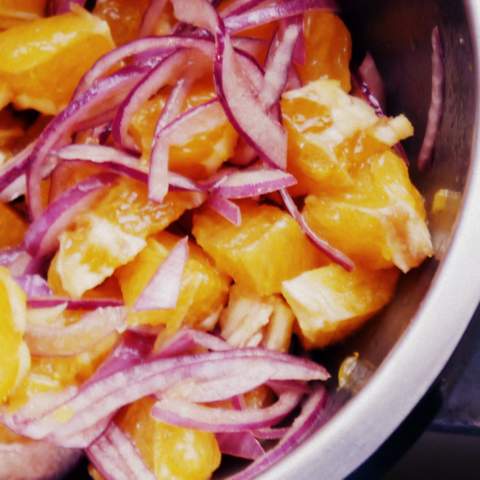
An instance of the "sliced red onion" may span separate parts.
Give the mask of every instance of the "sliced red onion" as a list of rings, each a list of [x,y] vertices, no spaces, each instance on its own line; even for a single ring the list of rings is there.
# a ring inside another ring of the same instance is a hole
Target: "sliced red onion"
[[[180,48],[202,50],[206,55],[213,55],[213,42],[209,40],[186,36],[170,35],[171,36],[151,37],[147,37],[132,41],[109,52],[99,59],[89,71],[84,76],[79,83],[73,97],[76,100],[81,94],[94,85],[95,81],[99,79],[104,75],[108,73],[120,63],[128,58],[151,51],[164,51],[168,53]]]
[[[128,436],[112,422],[107,431],[89,447],[86,451],[88,457],[93,464],[98,470],[105,480],[156,480],[155,476],[148,468],[145,464],[138,451]]]
[[[213,6],[207,0],[171,0],[174,10],[175,17],[180,21],[214,32],[217,26],[217,14]]]
[[[26,194],[26,178],[25,174],[18,177],[7,187],[0,193],[0,202],[7,203],[13,202],[13,201]]]
[[[294,201],[290,195],[286,190],[281,190],[280,193],[287,209],[291,215],[297,222],[308,237],[327,257],[348,271],[353,271],[355,265],[353,261],[343,253],[333,247],[326,241],[320,238],[310,227],[303,216],[299,211]]]
[[[177,356],[183,354],[190,353],[194,347],[201,347],[213,351],[221,351],[233,349],[227,342],[226,342],[220,338],[208,333],[187,328],[182,330],[166,343],[162,347],[155,355],[155,358],[165,358]]]
[[[238,0],[233,2],[222,11],[222,17],[235,16],[251,10],[256,7],[265,2],[266,0]]]
[[[215,435],[222,453],[228,455],[249,460],[255,460],[265,454],[265,452],[262,446],[254,436],[249,432],[240,432],[236,433],[218,433]]]
[[[107,172],[88,178],[62,194],[52,203],[47,208],[44,213],[33,222],[26,233],[24,240],[26,250],[34,257],[42,257],[51,253],[57,248],[60,234],[68,228],[76,219],[79,214],[89,208],[105,187],[111,185],[118,177],[114,174]]]
[[[373,57],[370,53],[367,53],[358,70],[358,75],[360,76],[361,82],[368,86],[368,89],[370,93],[369,98],[371,96],[374,101],[384,112],[385,108],[385,89],[383,80],[379,72]]]
[[[208,199],[206,204],[213,210],[231,223],[236,226],[240,226],[242,222],[242,218],[241,211],[240,207],[233,202],[220,194],[213,193]]]
[[[287,83],[289,72],[291,68],[292,57],[296,43],[302,30],[302,23],[297,21],[293,21],[289,24],[278,31],[270,52],[266,61],[265,73],[263,85],[260,91],[259,99],[264,109],[269,110],[273,105],[277,103]]]
[[[243,375],[235,375],[231,377],[212,380],[205,382],[188,381],[179,383],[165,393],[165,396],[172,398],[180,398],[193,403],[209,403],[222,401],[231,399],[231,398],[248,392],[264,384],[268,379],[267,372],[264,376],[250,377]]]
[[[112,423],[113,415],[105,418],[100,421],[94,426],[77,433],[64,438],[63,437],[61,441],[56,444],[65,448],[72,448],[85,449],[87,448],[98,439],[100,438],[110,425]]]
[[[28,306],[31,308],[42,309],[55,307],[61,305],[65,305],[68,310],[95,310],[100,308],[117,307],[123,306],[123,302],[117,299],[103,298],[90,298],[75,300],[70,299],[70,298],[54,296],[33,296],[28,298]]]
[[[64,160],[76,161],[77,160],[84,160],[89,162],[101,164],[116,172],[146,183],[148,180],[148,172],[147,168],[141,166],[138,158],[124,152],[111,147],[99,145],[73,144],[64,147],[55,153],[56,156]],[[202,190],[195,182],[184,176],[173,172],[168,172],[168,182],[171,188],[198,192]]]
[[[279,439],[285,436],[289,432],[289,427],[275,428],[270,428],[266,427],[268,428],[257,429],[251,432],[255,437],[262,440],[274,440]]]
[[[89,428],[118,409],[143,397],[167,390],[179,382],[192,378],[201,381],[230,376],[241,371],[248,375],[256,376],[268,370],[271,380],[295,380],[306,381],[328,379],[328,374],[324,368],[311,361],[276,352],[259,349],[239,349],[220,352],[212,352],[166,359],[154,359],[138,364],[128,358],[118,370],[114,368],[106,372],[100,371],[82,387],[78,395],[64,404],[62,408],[74,413],[68,422],[59,422],[58,417],[53,413],[21,426],[23,434],[35,439],[48,437],[53,441]],[[285,408],[293,400],[288,395],[278,408]],[[270,421],[259,423],[270,425]]]
[[[430,162],[439,130],[443,113],[445,89],[445,74],[444,55],[441,36],[439,28],[435,27],[432,33],[432,87],[431,100],[425,134],[417,161],[417,164],[420,171],[424,170]]]
[[[53,14],[56,15],[62,14],[70,12],[71,8],[71,5],[78,5],[84,7],[86,2],[86,0],[54,0],[53,3]]]
[[[25,274],[31,259],[30,255],[26,252],[22,246],[17,248],[9,248],[0,250],[0,265],[9,269],[13,276],[21,276]]]
[[[2,192],[21,177],[26,172],[31,154],[35,145],[34,141],[5,163],[0,166],[0,192]]]
[[[275,425],[291,413],[301,400],[302,395],[295,392],[282,392],[277,400],[273,405],[260,409],[231,410],[233,409],[208,407],[200,405],[178,398],[163,397],[153,406],[152,415],[159,420],[185,428],[191,428],[213,432],[236,432],[247,431],[258,428]]]
[[[144,37],[148,35],[153,35],[155,32],[155,28],[164,10],[168,0],[151,0],[149,5],[147,9],[145,10],[142,21],[139,31],[139,36]]]
[[[221,27],[217,37],[217,53],[214,71],[215,81],[220,100],[229,119],[236,129],[259,154],[262,158],[275,167],[285,169],[287,158],[287,140],[286,135],[281,125],[263,109],[256,95],[252,90],[250,82],[240,64],[232,46],[230,38]]]
[[[108,106],[108,109],[122,100],[126,92],[130,90],[144,75],[144,71],[128,69],[128,71],[120,72],[104,79],[95,84],[92,88],[70,103],[68,107],[53,119],[39,137],[28,160],[30,163],[27,178],[27,185],[29,208],[33,220],[39,217],[43,209],[41,199],[41,179],[44,174],[44,164],[53,148],[60,142],[68,143],[67,139],[75,129],[77,124]]]
[[[229,480],[247,480],[259,478],[260,474],[272,465],[281,460],[314,432],[321,422],[326,400],[326,393],[324,388],[319,385],[314,391],[309,398],[305,401],[300,414],[294,421],[288,432],[275,447],[268,451],[265,455],[261,457],[239,473],[230,477]]]
[[[149,198],[153,201],[161,203],[168,191],[168,173],[169,153],[171,145],[182,145],[191,139],[194,135],[207,130],[212,130],[225,122],[225,116],[222,108],[217,99],[212,99],[210,101],[193,108],[184,113],[179,117],[157,133],[151,155],[149,181]]]
[[[213,190],[214,192],[228,199],[236,199],[247,198],[274,192],[295,185],[297,182],[294,176],[284,171],[276,169],[260,168],[253,167],[249,169],[236,171],[226,176],[225,180]]]
[[[26,274],[14,277],[16,281],[26,294],[28,298],[32,297],[36,297],[49,296],[53,294],[47,282],[40,276],[36,274],[32,275]]]
[[[50,356],[63,357],[76,355],[92,349],[96,345],[102,340],[116,332],[122,332],[126,327],[126,312],[124,307],[113,307],[109,308],[100,308],[90,313],[85,314],[80,320],[72,324],[63,326],[55,325],[36,325],[32,324],[28,325],[25,336],[26,341],[31,353],[40,356]]]
[[[309,10],[315,9],[333,11],[337,10],[337,3],[333,0],[287,0],[280,3],[276,3],[257,9],[245,12],[238,15],[233,15],[225,18],[225,25],[230,32],[234,33],[283,19],[299,15]]]
[[[186,237],[178,242],[157,270],[132,307],[136,311],[141,311],[167,309],[175,308],[180,292],[184,268],[188,258],[188,238]]]

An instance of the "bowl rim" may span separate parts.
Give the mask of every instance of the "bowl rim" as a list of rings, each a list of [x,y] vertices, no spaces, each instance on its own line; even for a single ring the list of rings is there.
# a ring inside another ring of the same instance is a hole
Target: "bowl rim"
[[[480,203],[480,110],[478,102],[480,92],[477,84],[475,98],[477,98],[470,168],[465,189],[463,205],[449,251],[435,275],[430,288],[414,318],[422,321],[413,321],[363,390],[343,408],[341,414],[337,415],[303,444],[262,476],[263,480],[320,478],[344,478],[365,461],[388,437],[412,410],[441,372],[466,330],[480,299],[480,249],[474,250],[480,243],[480,225],[476,208]],[[480,60],[480,9],[475,0],[464,0],[473,44],[475,67],[479,76]],[[376,402],[372,416],[372,401]]]

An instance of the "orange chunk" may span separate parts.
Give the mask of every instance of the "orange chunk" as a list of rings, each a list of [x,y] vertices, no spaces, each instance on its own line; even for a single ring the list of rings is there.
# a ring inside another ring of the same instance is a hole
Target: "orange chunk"
[[[193,242],[189,242],[189,257],[185,266],[179,298],[175,309],[156,311],[130,313],[128,321],[132,324],[165,325],[168,331],[173,333],[183,324],[198,328],[210,330],[214,327],[221,309],[226,301],[229,285],[229,278],[218,271],[207,256]],[[147,241],[147,246],[132,262],[118,270],[115,275],[119,282],[126,305],[133,305],[156,271],[180,238],[167,232],[161,232]],[[209,324],[208,319],[213,317],[213,321]]]
[[[0,29],[10,28],[16,25],[44,16],[46,9],[47,0],[0,0]]]
[[[47,114],[55,114],[67,104],[79,80],[98,58],[111,49],[113,45],[108,24],[77,7],[74,12],[52,17],[38,19],[0,33],[0,80],[7,83],[11,89],[13,102],[19,109],[32,108]]]
[[[342,340],[361,326],[391,300],[399,274],[397,269],[374,271],[357,268],[352,272],[348,272],[336,265],[330,265],[318,269],[306,272],[291,280],[284,282],[282,286],[282,292],[297,318],[299,335],[307,348],[321,348]]]
[[[174,145],[170,150],[169,166],[171,170],[196,179],[206,178],[216,171],[233,153],[239,136],[225,117],[225,121],[217,127],[203,132],[195,136],[183,145]],[[130,129],[135,140],[142,150],[144,158],[149,158],[156,124],[168,97],[169,89],[166,90],[145,103],[143,107],[134,116]],[[214,87],[211,78],[196,82],[189,93],[184,106],[184,110],[203,104],[216,96]]]
[[[22,407],[30,400],[41,394],[57,393],[62,391],[68,387],[79,386],[92,376],[95,371],[111,352],[117,341],[117,336],[113,335],[101,342],[91,350],[75,356],[69,357],[41,357],[33,356],[31,362],[31,368],[29,373],[13,395],[9,397],[8,404],[9,410],[14,411]],[[78,313],[71,315],[67,312],[72,318],[80,318]]]
[[[423,199],[409,179],[408,170],[403,160],[391,152],[373,156],[361,170],[356,178],[356,185],[352,190],[344,193],[316,195],[307,197],[303,213],[311,227],[333,245],[345,253],[357,263],[371,269],[389,268],[395,265],[404,272],[419,265],[427,257],[432,256],[432,243],[427,225]]]
[[[74,227],[60,236],[60,247],[52,264],[61,280],[62,287],[73,298],[79,298],[87,291],[103,283],[117,268],[130,262],[146,245],[146,237],[164,229],[177,219],[188,209],[198,206],[204,200],[201,194],[186,192],[170,192],[162,204],[149,201],[146,184],[126,178],[122,178],[104,194],[93,209],[79,216]]]
[[[26,222],[10,207],[0,202],[0,249],[19,246],[23,240],[27,227]]]
[[[281,103],[284,121],[288,136],[288,170],[298,179],[298,184],[291,189],[292,195],[304,195],[310,193],[349,189],[354,185],[356,171],[371,155],[389,150],[391,146],[413,134],[413,128],[410,123],[403,115],[393,118],[378,118],[373,109],[363,100],[350,96],[343,91],[337,81],[324,79],[310,83],[302,88],[290,91],[284,94]]]
[[[23,340],[23,336],[26,326],[26,295],[13,279],[10,273],[7,269],[0,267],[0,380],[0,402],[4,402],[10,394],[12,394],[21,382],[28,371],[30,366],[30,356],[28,348]]]
[[[341,19],[333,13],[317,11],[311,11],[304,14],[304,31],[306,54],[306,64],[297,66],[298,72],[303,83],[307,83],[325,77],[339,81],[344,91],[349,92],[351,87],[349,65],[352,53],[352,45],[350,33]]]
[[[193,234],[199,244],[215,261],[218,268],[232,276],[239,286],[253,291],[262,296],[280,292],[281,282],[296,276],[300,273],[326,263],[325,257],[310,242],[292,217],[278,208],[265,205],[258,205],[251,201],[240,202],[242,215],[242,223],[238,228],[211,210],[205,209],[194,216]]]
[[[206,432],[178,427],[161,422],[152,417],[151,410],[154,403],[154,399],[146,398],[129,405],[116,419],[117,424],[131,439],[137,448],[146,465],[154,474],[157,480],[207,480],[220,465],[221,455],[217,441],[214,434]]]

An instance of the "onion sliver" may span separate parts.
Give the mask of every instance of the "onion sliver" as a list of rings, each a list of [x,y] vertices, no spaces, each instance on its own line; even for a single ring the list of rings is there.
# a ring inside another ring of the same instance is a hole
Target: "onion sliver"
[[[55,325],[50,326],[29,324],[26,333],[25,338],[30,351],[33,355],[44,356],[56,356],[60,357],[77,355],[91,349],[103,339],[114,333],[123,331],[126,327],[126,310],[122,307],[112,307],[110,308],[100,308],[90,313],[85,314],[80,320],[72,324],[63,326]]]
[[[162,13],[163,13],[167,3],[167,0],[151,0],[150,4],[144,13],[143,16],[139,31],[139,37],[143,37],[155,34],[155,29]]]
[[[95,310],[99,308],[116,307],[123,306],[123,302],[117,299],[103,298],[90,298],[75,300],[66,297],[50,296],[37,297],[33,296],[28,298],[28,306],[31,308],[38,309],[53,308],[64,304],[66,308],[70,310]]]
[[[302,23],[294,21],[278,31],[273,43],[277,45],[272,45],[271,51],[267,58],[263,85],[260,91],[259,99],[264,109],[269,110],[273,105],[277,103],[287,83],[293,55],[294,49],[302,29]]]
[[[250,81],[241,65],[233,48],[230,37],[221,24],[216,37],[217,45],[217,52],[214,70],[216,88],[221,102],[227,116],[235,128],[243,137],[259,154],[261,158],[277,168],[285,169],[287,161],[287,137],[280,123],[264,110],[257,96],[252,89]]]
[[[372,103],[375,108],[375,104],[383,111],[385,110],[385,89],[383,80],[378,70],[373,57],[370,53],[367,53],[358,70],[358,74],[360,77],[361,82],[368,86],[369,92],[374,101]]]
[[[242,410],[201,406],[179,398],[162,397],[154,406],[152,410],[152,415],[159,420],[185,428],[191,428],[213,432],[240,432],[277,424],[293,411],[303,396],[297,392],[282,392],[276,402],[270,406],[260,409],[255,408]]]
[[[107,172],[88,178],[62,194],[52,203],[47,208],[30,226],[25,236],[24,242],[26,250],[34,257],[42,257],[51,253],[57,248],[60,234],[68,228],[75,220],[79,214],[89,208],[105,187],[111,185],[118,176]]]
[[[168,173],[169,153],[171,145],[182,145],[191,139],[194,135],[207,130],[212,130],[225,122],[225,116],[223,110],[217,99],[212,100],[193,108],[184,113],[157,133],[152,151],[150,163],[149,186],[149,198],[154,201],[161,203],[168,191]]]
[[[156,480],[155,475],[148,469],[135,446],[126,434],[112,422],[110,426],[105,433],[90,446],[86,451],[88,458],[98,470],[105,480]]]
[[[59,142],[67,143],[67,139],[75,129],[78,124],[104,108],[110,109],[112,105],[119,104],[124,96],[144,75],[144,70],[138,69],[128,69],[101,80],[77,99],[71,102],[68,107],[53,119],[39,137],[29,158],[30,163],[27,178],[27,190],[30,213],[33,220],[39,217],[43,210],[41,198],[41,180],[44,173],[44,164],[51,151]]]
[[[241,210],[239,206],[227,198],[218,193],[213,193],[208,199],[206,205],[217,213],[224,218],[234,225],[240,226],[242,222]]]
[[[430,108],[429,109],[426,130],[422,145],[418,156],[417,163],[419,170],[424,170],[430,162],[438,133],[442,117],[444,105],[445,74],[444,55],[440,32],[438,27],[435,27],[432,33],[432,87]]]
[[[274,192],[295,185],[297,182],[294,176],[284,171],[278,169],[256,168],[235,171],[227,175],[223,181],[213,191],[226,198],[231,199],[236,199],[247,198]]]
[[[333,11],[337,10],[337,3],[333,0],[286,0],[286,1],[276,4],[245,12],[238,15],[234,15],[230,16],[225,19],[225,24],[228,30],[233,33],[245,30],[275,21],[299,15],[309,10],[318,9]]]
[[[244,480],[257,479],[263,471],[283,458],[294,449],[302,442],[311,435],[321,422],[326,400],[326,391],[322,386],[318,386],[306,401],[303,406],[300,414],[294,421],[288,432],[275,447],[268,451],[265,455],[261,457],[239,473],[230,477],[229,480]]]
[[[193,355],[187,355],[174,358],[145,360],[139,364],[136,355],[133,361],[129,360],[121,363],[123,357],[116,355],[119,361],[112,364],[116,367],[103,372],[101,370],[81,388],[78,395],[64,404],[61,408],[73,413],[67,422],[60,422],[55,412],[39,418],[23,426],[23,434],[35,439],[49,437],[52,441],[85,430],[124,406],[146,396],[166,391],[178,383],[190,378],[202,381],[234,375],[240,371],[253,376],[264,375],[268,371],[270,380],[297,380],[301,381],[326,380],[329,376],[325,369],[312,361],[276,352],[260,349],[239,349],[220,352],[212,352]]]
[[[265,454],[265,452],[263,448],[256,438],[249,432],[237,432],[233,433],[229,432],[230,433],[217,433],[216,436],[221,452],[228,455],[249,460],[255,460]]]
[[[0,167],[0,192],[2,192],[26,172],[28,165],[30,156],[35,144],[34,142],[31,143],[13,157],[9,159],[3,164]]]
[[[149,282],[136,301],[132,308],[136,311],[142,311],[166,309],[171,309],[176,307],[177,302],[180,291],[184,269],[188,256],[188,239],[186,236],[176,244],[167,257],[161,264]]]
[[[347,271],[351,271],[354,269],[355,265],[352,260],[343,253],[333,247],[326,241],[320,238],[310,227],[303,216],[299,211],[293,199],[286,190],[281,190],[280,193],[287,209],[291,215],[297,222],[308,237],[324,254],[334,262],[341,266]]]
[[[129,154],[109,146],[84,144],[73,144],[64,147],[57,151],[56,156],[64,160],[69,160],[73,161],[80,160],[86,161],[103,165],[107,168],[116,172],[146,183],[148,182],[148,168],[142,167],[138,158]],[[168,172],[168,182],[170,186],[175,189],[194,191],[198,192],[202,190],[195,182],[184,176],[173,172]]]
[[[27,296],[27,298],[49,296],[53,294],[48,284],[40,275],[34,274],[25,274],[14,277],[16,281],[23,290]]]

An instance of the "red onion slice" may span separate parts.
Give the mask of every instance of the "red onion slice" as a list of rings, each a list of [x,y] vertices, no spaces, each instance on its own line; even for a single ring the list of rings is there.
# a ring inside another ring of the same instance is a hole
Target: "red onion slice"
[[[280,441],[277,445],[242,471],[235,475],[229,477],[229,480],[247,480],[259,478],[260,474],[272,465],[283,458],[307,438],[311,435],[321,422],[322,413],[324,409],[326,400],[326,393],[324,388],[320,386],[316,388],[309,398],[305,401],[300,414],[294,421],[288,432]]]
[[[230,38],[221,27],[217,37],[217,53],[214,71],[215,81],[220,100],[229,119],[236,129],[259,154],[265,160],[270,164],[281,169],[285,169],[287,161],[287,138],[282,126],[264,110],[252,88],[251,84],[240,64],[232,46]]]
[[[173,357],[188,353],[195,347],[201,347],[213,351],[218,351],[231,350],[232,348],[229,344],[220,338],[208,333],[187,328],[182,330],[166,343],[162,347],[155,355],[155,358],[164,358]]]
[[[297,392],[284,392],[279,395],[278,400],[271,406],[261,409],[255,409],[235,410],[223,408],[212,408],[192,403],[179,398],[162,397],[154,406],[152,410],[152,415],[159,420],[185,428],[191,428],[213,432],[236,432],[247,431],[258,428],[275,425],[287,416],[300,402],[302,395]]]
[[[91,349],[101,341],[110,335],[116,332],[122,332],[126,327],[126,310],[122,307],[114,307],[112,308],[101,308],[84,315],[82,319],[72,324],[63,326],[55,325],[39,325],[29,324],[26,331],[25,338],[30,351],[33,355],[65,357],[76,355]]]
[[[51,253],[57,248],[60,234],[68,228],[75,220],[79,214],[90,207],[105,187],[111,185],[118,176],[110,173],[103,173],[89,178],[81,182],[74,187],[65,192],[56,200],[48,206],[44,213],[35,220],[30,226],[25,236],[24,242],[26,250],[34,257],[42,257]]]
[[[111,147],[100,145],[74,144],[64,147],[56,152],[56,156],[61,159],[73,161],[82,160],[94,163],[101,164],[117,173],[122,174],[146,183],[148,182],[148,170],[140,165],[138,158],[124,152]],[[195,182],[184,176],[173,172],[168,172],[168,182],[171,187],[175,189],[200,192],[200,188]]]
[[[36,142],[32,142],[20,152],[0,166],[0,192],[2,192],[26,172],[31,154]]]
[[[188,238],[186,237],[177,243],[155,273],[132,307],[136,311],[142,311],[166,309],[171,309],[176,307],[177,302],[180,291],[184,269],[188,256]]]
[[[263,440],[274,440],[279,439],[285,436],[289,432],[289,427],[284,427],[282,428],[269,428],[257,429],[251,432],[257,438]]]
[[[147,100],[165,86],[175,81],[178,76],[185,70],[188,62],[189,52],[186,50],[177,50],[168,56],[141,81],[129,94],[120,107],[114,119],[112,126],[112,135],[116,143],[120,146],[131,151],[137,151],[136,145],[128,131],[131,121],[134,115]]]
[[[171,0],[174,10],[175,17],[179,20],[185,23],[190,24],[209,31],[214,32],[217,26],[217,14],[213,6],[207,0]]]
[[[74,300],[65,297],[51,296],[39,297],[33,296],[28,298],[28,306],[31,308],[36,308],[38,309],[55,307],[61,305],[65,305],[68,310],[95,310],[99,308],[116,307],[123,306],[123,301],[116,299],[105,298],[99,299],[95,298],[89,299],[90,298],[84,299]]]
[[[235,16],[245,12],[249,11],[263,3],[267,0],[237,0],[233,2],[222,11],[222,17]]]
[[[144,13],[141,25],[139,31],[139,37],[144,37],[148,35],[152,35],[155,33],[155,29],[167,3],[167,0],[151,0],[148,7]]]
[[[280,193],[287,209],[291,215],[297,222],[308,237],[327,257],[348,271],[353,271],[355,265],[352,260],[340,251],[331,246],[329,243],[319,237],[310,227],[303,216],[299,211],[293,199],[286,190],[281,190]]]
[[[249,460],[255,460],[264,455],[265,452],[262,446],[254,436],[249,432],[240,432],[236,433],[218,433],[215,435],[222,453],[228,455]]]
[[[265,73],[263,85],[260,91],[259,99],[264,109],[269,110],[273,105],[277,103],[287,83],[289,72],[291,69],[292,57],[296,43],[302,30],[302,23],[297,21],[293,21],[284,28],[280,29],[277,33],[266,61]]]
[[[337,3],[333,0],[286,0],[286,1],[242,13],[238,15],[232,16],[225,18],[225,26],[230,32],[235,33],[258,26],[294,16],[300,15],[309,10],[316,9],[333,11],[337,10]]]
[[[236,199],[247,198],[274,192],[295,185],[297,182],[294,176],[284,171],[276,169],[258,168],[252,168],[244,170],[239,170],[226,176],[225,180],[212,190],[222,196],[229,199]]]
[[[44,164],[53,148],[60,142],[66,142],[66,138],[74,131],[77,124],[96,113],[107,105],[110,108],[121,101],[126,92],[130,90],[145,75],[143,70],[130,69],[105,78],[68,105],[66,109],[54,118],[39,137],[28,160],[30,164],[27,177],[27,185],[29,208],[33,220],[39,217],[43,209],[41,199],[41,179],[44,173]]]
[[[100,420],[110,415],[123,406],[146,396],[167,390],[176,384],[189,378],[205,381],[217,378],[230,376],[242,371],[247,375],[255,376],[270,371],[270,380],[297,380],[301,381],[324,380],[328,378],[328,374],[323,367],[311,361],[276,352],[259,349],[238,349],[229,351],[205,353],[194,355],[186,355],[169,359],[154,359],[128,367],[132,363],[130,359],[123,364],[120,370],[113,369],[113,373],[99,373],[82,387],[78,395],[64,404],[62,408],[74,413],[68,422],[59,422],[57,416],[53,413],[24,425],[22,431],[24,435],[37,439],[48,437],[53,441],[84,430],[94,425]],[[286,403],[290,404],[292,400],[289,396],[281,405],[284,409]]]
[[[371,102],[374,107],[381,109],[382,113],[385,109],[385,89],[383,80],[379,72],[373,57],[370,53],[367,53],[358,70],[358,74],[362,83],[368,86],[369,93],[368,98],[374,100]]]
[[[106,432],[86,450],[87,455],[90,460],[106,480],[156,480],[155,476],[146,466],[137,449],[127,435],[122,432],[113,422]]]
[[[432,85],[431,100],[425,134],[417,161],[418,168],[421,172],[427,167],[431,159],[437,136],[439,131],[444,108],[445,82],[445,71],[443,46],[439,28],[435,27],[432,33]]]
[[[213,193],[208,199],[206,205],[231,223],[236,226],[240,226],[242,222],[241,210],[239,206],[234,203],[227,198],[217,193]]]
[[[23,247],[16,248],[9,248],[0,250],[0,265],[9,269],[13,276],[20,276],[25,274],[28,267],[31,261],[30,255],[25,251]]]
[[[217,99],[212,99],[210,101],[193,108],[184,113],[179,117],[157,133],[151,155],[150,163],[149,184],[149,198],[153,201],[161,203],[168,191],[168,173],[169,153],[171,145],[181,145],[187,142],[194,136],[207,130],[212,130],[225,122],[225,116],[222,108]]]

